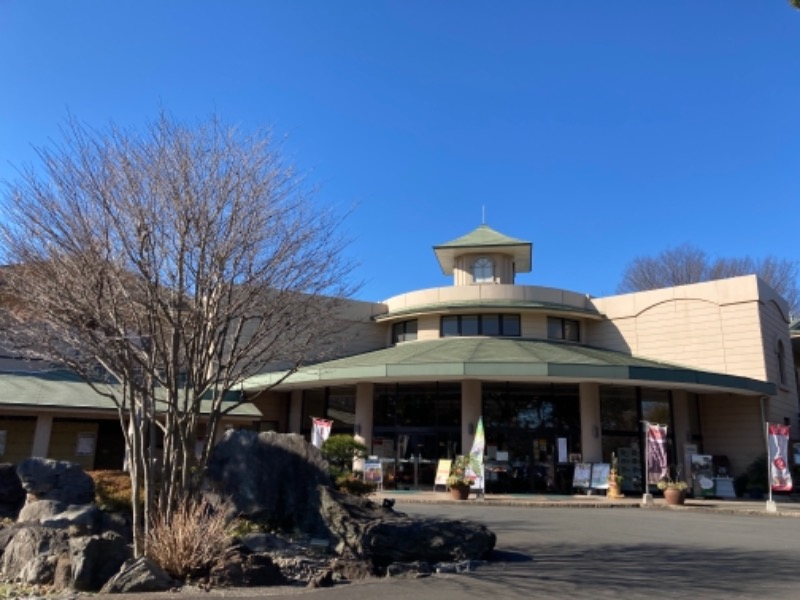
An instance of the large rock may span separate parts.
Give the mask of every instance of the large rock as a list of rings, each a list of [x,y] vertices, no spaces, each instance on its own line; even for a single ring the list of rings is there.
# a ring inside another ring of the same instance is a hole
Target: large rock
[[[118,534],[114,532],[105,532],[101,535],[77,537],[69,540],[69,548],[72,582],[72,588],[79,591],[97,591],[110,579],[117,574],[124,563],[131,558],[131,550],[126,541]]]
[[[320,488],[332,485],[327,463],[318,449],[296,434],[260,433],[240,430],[228,432],[212,451],[207,469],[207,483],[212,490],[221,495],[231,497],[238,513],[253,520],[264,520],[277,527],[290,530],[295,529],[314,536],[327,537],[328,529],[320,514]]]
[[[268,555],[261,553],[254,553],[250,551],[242,544],[228,549],[223,561],[213,567],[209,575],[209,583],[214,586],[229,587],[240,587],[283,585],[288,582],[279,569]]]
[[[25,500],[25,491],[17,474],[15,465],[6,463],[0,465],[0,518],[5,518],[16,519]]]
[[[321,489],[322,511],[331,530],[340,540],[339,552],[344,553],[348,551],[358,558],[369,559],[378,567],[384,567],[392,563],[409,563],[420,561],[432,563],[482,558],[494,548],[497,536],[483,525],[467,521],[426,518],[412,518],[384,507],[380,507],[366,499],[344,494],[331,489]]]
[[[66,510],[67,506],[62,502],[54,500],[28,500],[22,508],[17,519],[17,523],[42,523],[42,521],[49,519]]]
[[[165,591],[169,590],[175,586],[176,582],[162,569],[150,559],[145,556],[134,560],[130,560],[125,563],[117,574],[112,577],[103,587],[100,592],[104,594],[117,593],[141,593]]]
[[[24,460],[17,467],[17,472],[23,488],[29,496],[29,500],[53,500],[69,505],[87,504],[94,501],[95,491],[94,481],[78,464],[66,461],[59,461],[36,457]]]
[[[3,554],[3,572],[6,577],[28,583],[52,583],[56,563],[59,556],[68,552],[69,545],[67,533],[60,530],[36,526],[28,526],[19,529],[8,543]]]

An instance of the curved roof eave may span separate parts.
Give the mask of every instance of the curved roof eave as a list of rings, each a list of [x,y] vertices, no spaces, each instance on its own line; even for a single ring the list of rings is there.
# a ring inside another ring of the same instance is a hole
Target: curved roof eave
[[[348,384],[360,381],[379,383],[432,380],[440,381],[470,379],[509,381],[514,380],[537,381],[585,381],[639,385],[659,385],[703,392],[730,393],[750,395],[771,395],[775,393],[775,384],[739,376],[703,371],[642,359],[621,353],[573,344],[548,341],[492,338],[446,338],[438,340],[411,342],[390,348],[304,367],[276,387],[280,390]],[[243,386],[245,391],[255,391],[270,387],[282,377],[283,373],[266,373],[248,379]]]
[[[582,309],[578,307],[562,304],[539,302],[518,302],[503,300],[477,300],[475,301],[447,302],[434,303],[423,305],[413,306],[373,316],[372,320],[376,322],[384,322],[399,318],[431,314],[444,314],[455,311],[478,311],[488,309],[503,311],[508,311],[534,313],[543,312],[596,320],[603,320],[605,316],[593,309]]]

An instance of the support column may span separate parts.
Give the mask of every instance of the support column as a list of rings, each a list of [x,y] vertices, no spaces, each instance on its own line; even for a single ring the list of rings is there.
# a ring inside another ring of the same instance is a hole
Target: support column
[[[462,424],[461,447],[461,454],[467,454],[471,449],[474,439],[475,428],[482,412],[482,385],[480,380],[464,380],[461,385],[461,410]]]
[[[690,466],[685,464],[685,447],[691,435],[690,427],[688,397],[686,391],[682,390],[672,390],[672,413],[674,429],[675,453],[675,463],[680,469],[681,479],[686,479],[691,471]]]
[[[372,454],[373,418],[373,406],[374,384],[369,382],[359,382],[356,387],[355,419],[354,436],[357,441],[365,445],[368,449],[368,453]]]
[[[53,419],[51,415],[40,415],[37,417],[31,453],[31,457],[40,457],[45,458],[48,456],[50,440],[51,436]]]
[[[300,433],[302,424],[302,390],[292,390],[290,394],[289,419],[289,433]]]
[[[580,404],[582,462],[602,462],[602,440],[601,435],[602,431],[600,411],[599,385],[595,383],[584,382],[579,384]]]

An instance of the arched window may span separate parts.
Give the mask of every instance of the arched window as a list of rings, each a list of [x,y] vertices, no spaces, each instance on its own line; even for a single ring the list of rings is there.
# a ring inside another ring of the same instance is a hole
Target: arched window
[[[489,258],[481,257],[476,260],[473,265],[473,279],[474,283],[490,283],[494,281],[494,274],[493,263]]]

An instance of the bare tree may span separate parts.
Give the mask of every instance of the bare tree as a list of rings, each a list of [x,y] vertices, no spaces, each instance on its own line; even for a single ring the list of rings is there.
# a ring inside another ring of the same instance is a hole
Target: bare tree
[[[292,371],[333,344],[342,325],[333,315],[350,292],[351,265],[344,257],[337,215],[317,205],[293,170],[285,165],[266,131],[250,135],[224,126],[216,117],[191,128],[163,114],[138,133],[113,126],[97,132],[70,119],[63,131],[63,143],[38,150],[41,169],[26,168],[5,193],[0,224],[3,258],[9,266],[3,270],[6,332],[18,349],[63,363],[116,403],[129,455],[135,507],[136,553],[141,555],[149,518],[172,513],[180,500],[197,492],[220,419],[241,402],[228,400],[242,380],[272,362]],[[153,440],[157,429],[163,438],[163,449],[157,453]],[[196,457],[196,439],[204,438],[203,450]]]
[[[798,289],[798,277],[800,273],[800,265],[795,261],[768,256],[759,260],[748,257],[736,258],[710,258],[705,252],[690,244],[685,244],[666,250],[654,257],[637,257],[624,269],[622,283],[617,287],[620,293],[662,288],[751,274],[755,274],[760,277],[786,300],[793,315],[800,314],[800,289]]]

